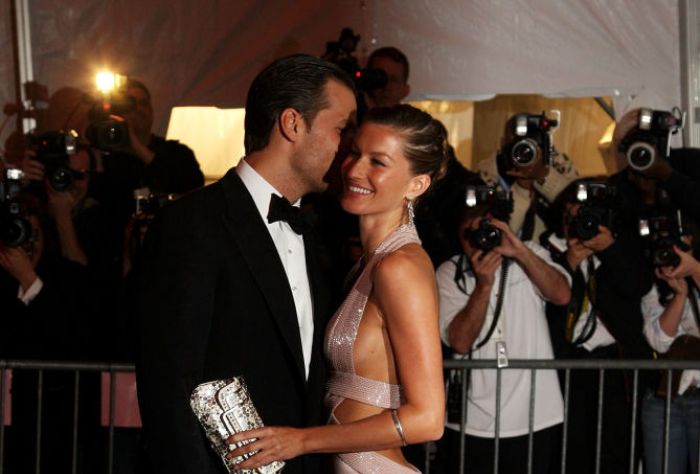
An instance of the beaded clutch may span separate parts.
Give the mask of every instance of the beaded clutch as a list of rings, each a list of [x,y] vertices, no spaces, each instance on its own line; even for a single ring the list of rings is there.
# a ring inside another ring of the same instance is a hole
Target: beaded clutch
[[[244,455],[229,460],[225,457],[229,450],[226,442],[227,438],[236,433],[262,427],[263,423],[250,397],[244,381],[242,377],[235,377],[228,379],[216,380],[198,385],[193,391],[190,398],[190,406],[201,424],[212,447],[222,459],[229,473],[246,474],[271,474],[279,472],[284,467],[284,462],[276,462],[254,469],[236,469],[236,465],[251,455]],[[245,443],[238,443],[239,447]]]

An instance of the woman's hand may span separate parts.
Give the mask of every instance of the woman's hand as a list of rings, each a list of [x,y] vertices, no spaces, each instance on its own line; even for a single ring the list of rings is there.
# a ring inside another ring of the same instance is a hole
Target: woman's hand
[[[276,461],[282,461],[296,457],[304,453],[303,430],[289,427],[265,427],[235,434],[228,438],[229,449],[234,448],[226,457],[230,459],[252,453],[251,457],[237,464],[237,469],[251,469],[266,465]],[[237,448],[237,443],[250,441]]]

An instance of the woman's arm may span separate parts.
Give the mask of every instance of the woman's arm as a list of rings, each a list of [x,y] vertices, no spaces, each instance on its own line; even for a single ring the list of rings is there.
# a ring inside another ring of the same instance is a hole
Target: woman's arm
[[[442,374],[442,357],[439,337],[437,292],[432,265],[423,250],[403,249],[386,257],[374,271],[374,294],[385,321],[405,401],[397,411],[406,443],[418,443],[441,438],[444,424],[444,384]],[[391,412],[387,411],[351,423],[326,425],[308,428],[268,427],[237,434],[228,439],[230,444],[253,438],[258,439],[235,450],[228,455],[233,457],[259,450],[256,454],[237,466],[248,469],[267,464],[273,461],[289,459],[306,453],[374,451],[400,447],[404,443],[395,426]]]

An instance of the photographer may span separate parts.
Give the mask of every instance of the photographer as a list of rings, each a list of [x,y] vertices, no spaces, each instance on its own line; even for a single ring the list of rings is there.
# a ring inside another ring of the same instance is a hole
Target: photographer
[[[477,166],[482,179],[490,186],[500,186],[510,192],[513,198],[513,212],[509,220],[510,227],[524,240],[537,240],[545,230],[545,217],[547,207],[566,186],[579,175],[567,156],[556,151],[552,144],[552,135],[560,123],[559,117],[549,118],[543,113],[539,115],[527,113],[519,113],[512,116],[506,121],[501,147],[493,157],[479,162]]]
[[[101,143],[99,128],[103,122],[96,119],[87,134],[92,148],[98,148],[98,172],[95,177],[95,197],[111,210],[115,211],[120,217],[123,226],[133,214],[134,190],[147,187],[152,193],[173,193],[182,194],[202,186],[204,182],[204,177],[192,150],[185,145],[173,140],[167,140],[151,132],[154,119],[150,93],[144,84],[134,79],[128,79],[124,90],[116,93],[117,100],[126,103],[117,112],[123,115],[113,115],[107,118],[113,121],[125,123],[128,130],[128,140],[122,140],[115,144]]]
[[[372,52],[369,57],[366,65],[368,70],[379,70],[383,71],[386,77],[385,83],[380,87],[373,87],[365,91],[365,99],[369,110],[374,107],[388,107],[397,105],[410,94],[411,87],[408,83],[409,71],[409,63],[405,54],[397,48],[388,46],[377,49]]]
[[[458,229],[463,253],[453,257],[438,268],[437,277],[440,300],[440,326],[443,342],[455,351],[455,358],[497,359],[500,366],[507,366],[509,359],[549,359],[553,357],[545,316],[545,301],[566,305],[570,296],[568,274],[563,268],[551,262],[546,251],[535,242],[522,242],[503,220],[493,218],[494,214],[507,219],[497,208],[467,195],[467,203],[476,206],[462,208],[458,220]],[[458,412],[461,395],[450,391],[444,456],[448,472],[458,472],[460,438],[464,435],[467,453],[466,467],[469,472],[489,472],[493,470],[494,438],[498,429],[500,458],[498,467],[504,472],[520,472],[528,459],[528,420],[530,397],[530,370],[508,370],[501,373],[500,400],[500,427],[494,425],[497,382],[496,370],[470,370],[465,433],[460,433],[459,415],[454,416],[455,408]],[[538,371],[535,390],[533,472],[547,472],[552,461],[563,415],[563,405],[555,371]],[[451,381],[452,388],[462,385]]]
[[[23,241],[0,244],[0,359],[39,360],[83,360],[82,350],[88,342],[87,328],[89,309],[86,294],[87,276],[83,266],[47,251],[42,214],[39,203],[33,197],[17,197],[15,201],[23,207],[22,217],[29,223],[31,231]],[[42,424],[42,448],[41,463],[42,469],[68,473],[71,465],[71,432],[73,425],[73,413],[67,407],[72,406],[74,394],[74,375],[69,371],[47,371],[43,374],[41,408],[44,414]],[[36,432],[37,395],[39,384],[36,371],[13,371],[12,390],[12,410],[13,424],[7,433],[6,465],[9,472],[30,472],[35,469],[37,455],[34,451]],[[84,423],[90,423],[91,407],[81,406],[81,433],[85,433]],[[85,379],[81,379],[81,391],[85,384]]]
[[[649,343],[664,359],[700,359],[700,318],[698,285],[700,281],[700,264],[691,250],[692,238],[697,232],[682,236],[682,240],[672,247],[675,258],[673,265],[657,266],[654,271],[656,278],[655,284],[642,300],[641,309],[644,319],[644,334]],[[671,381],[670,422],[668,436],[668,473],[698,472],[698,447],[700,428],[700,372],[693,370],[673,371]],[[668,389],[668,373],[664,370],[658,389],[649,391],[642,404],[642,421],[646,469],[648,474],[667,472],[662,469],[666,396]]]
[[[630,229],[619,229],[615,224],[615,217],[620,211],[615,197],[615,189],[600,179],[583,179],[574,182],[563,191],[552,206],[552,217],[559,221],[551,223],[555,232],[543,236],[543,243],[550,251],[552,260],[558,263],[569,272],[572,280],[572,297],[567,305],[547,304],[547,314],[555,357],[567,359],[649,359],[652,353],[641,334],[641,316],[638,308],[641,292],[636,279],[631,276],[639,274],[639,260],[629,253]],[[570,374],[568,434],[567,473],[589,473],[595,471],[597,432],[592,420],[597,418],[598,406],[599,375],[597,371],[577,370]],[[600,457],[601,473],[629,472],[631,401],[637,394],[631,394],[627,382],[628,374],[621,371],[607,371],[604,380],[603,426]]]

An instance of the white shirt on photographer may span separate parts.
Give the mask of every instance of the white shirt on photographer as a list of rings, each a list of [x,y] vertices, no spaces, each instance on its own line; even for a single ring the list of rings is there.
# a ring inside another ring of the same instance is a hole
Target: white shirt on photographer
[[[501,315],[502,337],[506,345],[509,359],[554,359],[545,312],[545,299],[520,266],[512,261],[509,267]],[[501,371],[501,386],[500,437],[513,437],[527,434],[529,429],[530,386],[531,370],[506,369]],[[496,369],[472,369],[467,406],[467,422],[465,433],[474,436],[491,438],[495,436]],[[470,273],[465,274],[466,294],[460,290],[455,281],[455,273],[459,258],[459,254],[440,265],[436,273],[439,292],[441,336],[445,344],[449,345],[449,326],[459,311],[465,307],[476,283],[475,277]],[[535,385],[534,430],[538,431],[563,422],[563,402],[556,370],[537,370]],[[492,323],[497,299],[498,282],[491,293],[487,315],[476,342],[483,340]],[[472,353],[472,359],[497,359],[495,340],[500,336],[495,334],[486,344]],[[533,252],[558,271],[570,282],[570,277],[564,269],[550,260],[549,252],[534,242],[524,242]],[[459,424],[447,423],[448,428],[459,432]],[[500,281],[500,267],[494,277],[496,282]],[[454,354],[456,360],[464,357],[459,354]]]

